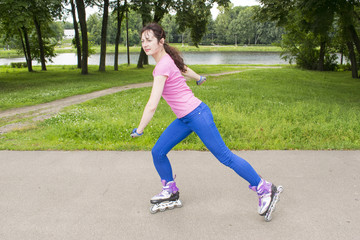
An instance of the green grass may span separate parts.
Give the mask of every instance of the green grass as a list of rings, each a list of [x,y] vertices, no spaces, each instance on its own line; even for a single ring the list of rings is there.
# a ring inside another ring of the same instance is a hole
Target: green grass
[[[279,149],[360,149],[360,80],[351,78],[347,72],[315,72],[289,68],[280,69],[262,69],[247,71],[242,73],[217,77],[209,77],[207,82],[199,88],[192,81],[190,85],[196,96],[209,105],[215,118],[215,122],[227,145],[232,149],[240,150]],[[175,118],[167,104],[162,100],[154,117],[142,137],[135,139],[129,137],[131,130],[138,125],[142,112],[150,93],[151,88],[130,90],[92,100],[75,106],[69,107],[54,117],[30,128],[12,132],[0,136],[0,149],[23,150],[150,150],[162,132]],[[174,149],[181,150],[190,149],[199,150],[205,150],[204,146],[195,134],[191,135]]]
[[[48,71],[40,71],[40,66],[34,67],[35,72],[29,73],[26,68],[20,69],[14,69],[7,66],[0,66],[0,111],[4,110],[43,103],[70,96],[87,93],[112,87],[126,85],[132,83],[148,82],[152,81],[152,71],[155,66],[147,66],[143,69],[137,69],[135,65],[128,66],[126,65],[121,65],[118,71],[113,71],[113,67],[108,66],[107,71],[102,73],[98,71],[98,66],[89,66],[89,74],[85,76],[80,74],[80,70],[73,66],[48,66]],[[224,65],[218,66],[204,66],[198,65],[193,68],[200,73],[207,72],[216,73],[226,71],[231,71],[241,69],[241,67],[228,66]]]
[[[124,65],[120,67],[118,72],[109,69],[109,70],[103,73],[99,72],[96,66],[89,67],[89,75],[85,76],[80,74],[80,70],[72,66],[49,66],[47,71],[40,71],[40,67],[35,67],[35,72],[30,73],[25,69],[14,69],[7,67],[0,67],[0,72],[1,76],[0,83],[0,110],[5,110],[10,108],[14,108],[38,104],[55,100],[74,95],[87,93],[112,87],[125,85],[132,83],[151,81],[151,77],[152,67],[147,67],[143,70],[137,69],[133,66],[128,67]]]

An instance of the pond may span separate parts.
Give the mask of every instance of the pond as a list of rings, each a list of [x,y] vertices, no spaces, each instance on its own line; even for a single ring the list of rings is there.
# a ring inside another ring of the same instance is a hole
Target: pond
[[[281,64],[286,64],[288,63],[280,58],[279,53],[273,52],[184,52],[182,53],[185,63],[189,65],[204,64],[210,65],[227,64],[262,64],[266,65]],[[77,58],[75,53],[62,53],[53,58],[53,63],[48,62],[48,65],[77,65]],[[25,58],[0,58],[0,65],[8,65],[12,62],[25,62]],[[88,64],[91,65],[99,65],[100,54],[94,54],[89,57]],[[130,64],[137,64],[139,53],[130,53]],[[107,54],[106,59],[106,65],[113,65],[114,59],[114,54]],[[126,53],[120,53],[119,56],[119,64],[127,63],[127,58]],[[151,65],[155,65],[155,62],[152,57],[149,57],[149,62]],[[32,63],[35,65],[40,65],[36,60]]]

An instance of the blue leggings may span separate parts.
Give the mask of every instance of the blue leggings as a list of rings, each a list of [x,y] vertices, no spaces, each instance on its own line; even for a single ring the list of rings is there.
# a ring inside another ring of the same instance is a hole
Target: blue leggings
[[[223,164],[233,169],[236,173],[247,181],[248,181],[251,186],[257,186],[261,179],[257,173],[248,162],[231,152],[222,139],[213,119],[211,111],[205,103],[201,103],[196,109],[184,117],[173,121],[162,134],[156,143],[152,150],[152,154],[155,167],[162,180],[173,181],[173,175],[171,165],[169,160],[167,154],[172,148],[186,138],[190,134],[194,132],[197,134],[205,145],[218,160]]]

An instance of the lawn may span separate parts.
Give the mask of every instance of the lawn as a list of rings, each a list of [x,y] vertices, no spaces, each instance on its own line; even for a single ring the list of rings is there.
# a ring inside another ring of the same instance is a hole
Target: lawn
[[[133,83],[148,82],[152,81],[152,71],[155,66],[147,66],[143,69],[137,69],[135,65],[127,66],[126,64],[120,66],[119,71],[113,71],[113,67],[107,65],[107,71],[102,73],[98,71],[98,66],[89,66],[89,74],[85,76],[79,73],[82,71],[73,66],[48,66],[48,71],[41,71],[40,65],[34,67],[34,72],[30,73],[25,69],[14,69],[7,66],[0,66],[0,111],[8,109],[21,107],[43,103],[70,96],[87,93],[112,87],[121,86]],[[218,66],[212,66],[198,65],[193,67],[197,72],[202,73],[210,72],[215,73],[238,70],[249,68],[249,66],[228,66],[224,65]]]
[[[281,69],[259,69],[245,71],[241,73],[216,77],[208,77],[208,81],[200,87],[193,82],[189,83],[196,96],[209,105],[215,118],[215,122],[227,145],[233,150],[286,149],[313,149],[317,150],[340,149],[360,149],[360,80],[351,78],[348,72],[321,72],[305,71],[293,68],[286,67]],[[131,130],[137,126],[140,120],[142,112],[150,93],[150,88],[129,90],[106,96],[67,108],[52,118],[30,128],[11,132],[0,136],[0,149],[23,150],[150,150],[162,132],[175,118],[167,104],[162,100],[154,117],[142,137],[135,139],[129,137]],[[205,150],[204,146],[195,134],[191,135],[174,149],[180,150]],[[194,66],[200,72],[215,71],[225,67]],[[144,76],[151,75],[151,69],[139,70]]]

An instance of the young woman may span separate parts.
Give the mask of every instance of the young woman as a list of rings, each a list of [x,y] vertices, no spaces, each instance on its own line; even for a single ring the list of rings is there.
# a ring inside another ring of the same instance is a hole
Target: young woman
[[[250,183],[249,187],[257,193],[259,197],[258,213],[263,216],[268,212],[270,204],[276,204],[277,198],[277,189],[272,183],[268,182],[261,178],[248,162],[231,152],[222,139],[214,122],[212,114],[208,106],[196,97],[186,83],[184,76],[195,80],[199,86],[206,81],[205,77],[199,75],[185,65],[182,58],[177,50],[166,43],[164,30],[157,23],[151,23],[143,28],[141,32],[141,37],[142,47],[147,55],[151,56],[155,59],[156,65],[153,71],[154,80],[150,97],[146,105],[140,122],[137,128],[132,131],[131,136],[136,137],[142,136],[145,128],[152,118],[156,110],[161,97],[163,97],[170,106],[177,118],[167,127],[158,140],[152,150],[153,161],[156,169],[162,181],[163,187],[162,192],[151,199],[151,203],[156,207],[150,211],[155,212],[159,209],[162,211],[167,208],[172,208],[177,205],[181,207],[181,202],[179,202],[179,191],[174,180],[171,166],[167,154],[172,148],[193,132],[197,134],[205,145],[220,162],[234,170],[237,174]]]

